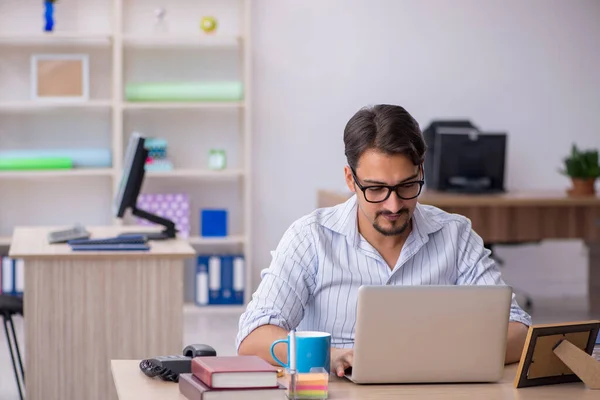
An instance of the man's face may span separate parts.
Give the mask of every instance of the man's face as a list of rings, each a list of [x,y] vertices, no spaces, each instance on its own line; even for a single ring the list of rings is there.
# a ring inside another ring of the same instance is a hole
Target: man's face
[[[420,192],[420,184],[416,182],[422,179],[420,166],[415,166],[408,157],[401,155],[387,155],[376,150],[367,150],[360,158],[354,174],[349,166],[345,166],[345,174],[346,182],[350,190],[357,193],[358,204],[360,211],[378,232],[386,236],[401,235],[409,226],[417,201],[416,195]],[[391,191],[383,186],[396,186],[396,192]],[[415,197],[411,199],[401,199],[396,193],[406,198]]]

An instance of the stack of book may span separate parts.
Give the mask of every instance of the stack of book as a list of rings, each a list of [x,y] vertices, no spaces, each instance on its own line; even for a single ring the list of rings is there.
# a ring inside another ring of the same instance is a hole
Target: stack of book
[[[219,356],[215,357],[196,357],[192,359],[191,374],[180,374],[179,379],[179,391],[189,400],[217,400],[221,399],[274,400],[287,399],[285,388],[278,381],[277,368],[256,356]]]

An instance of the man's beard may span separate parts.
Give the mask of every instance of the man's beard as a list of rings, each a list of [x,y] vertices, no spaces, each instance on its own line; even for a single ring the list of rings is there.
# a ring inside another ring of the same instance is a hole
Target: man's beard
[[[388,211],[380,211],[376,213],[375,219],[373,223],[373,226],[377,231],[385,236],[393,236],[403,234],[409,226],[410,222],[410,217],[407,209],[403,209],[395,213]],[[380,216],[385,219],[384,215],[399,215],[399,218],[395,221],[386,221],[392,225],[392,227],[387,229],[378,224],[378,219]],[[405,221],[401,223],[404,217]],[[396,225],[400,223],[402,225]]]

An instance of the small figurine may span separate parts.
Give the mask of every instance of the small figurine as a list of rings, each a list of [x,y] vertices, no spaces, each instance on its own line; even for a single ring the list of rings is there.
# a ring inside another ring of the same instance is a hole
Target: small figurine
[[[217,22],[215,18],[210,16],[206,16],[201,18],[200,26],[202,30],[206,33],[211,33],[215,31],[217,27]]]
[[[157,23],[162,22],[164,19],[166,15],[166,9],[161,7],[156,9],[155,10],[155,16],[157,20]]]
[[[154,9],[155,20],[155,24],[154,28],[155,32],[160,33],[166,33],[168,30],[166,19],[167,12],[166,8],[162,7],[161,7]]]
[[[49,32],[53,31],[54,25],[54,4],[57,0],[44,0],[45,8],[45,24],[44,31]]]

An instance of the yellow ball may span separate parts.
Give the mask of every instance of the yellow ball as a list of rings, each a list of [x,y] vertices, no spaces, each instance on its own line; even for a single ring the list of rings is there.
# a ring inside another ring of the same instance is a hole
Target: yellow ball
[[[212,32],[216,29],[217,25],[217,21],[214,17],[206,16],[207,17],[202,17],[200,25],[201,29],[205,32],[210,33],[208,32]]]

